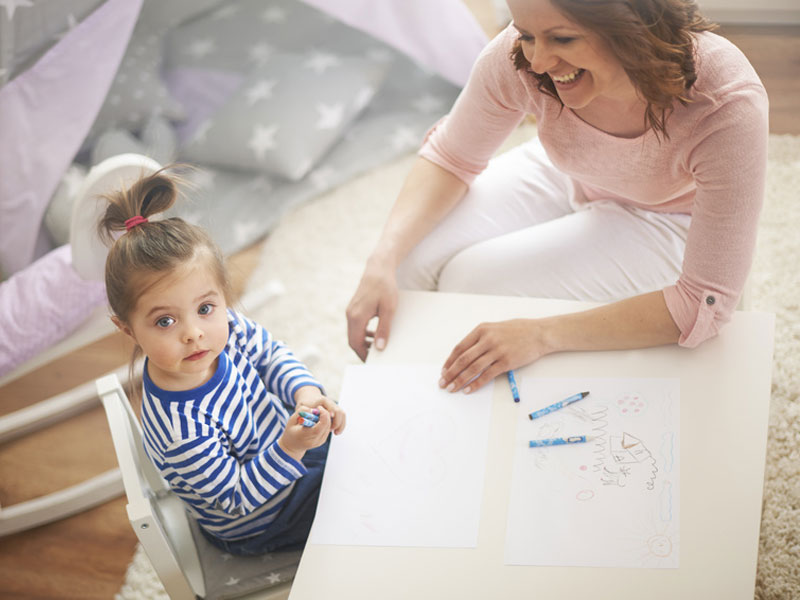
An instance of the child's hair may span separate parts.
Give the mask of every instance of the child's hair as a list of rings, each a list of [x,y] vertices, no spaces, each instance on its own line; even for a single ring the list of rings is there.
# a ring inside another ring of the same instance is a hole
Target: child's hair
[[[127,189],[121,189],[103,196],[110,202],[98,225],[98,234],[110,247],[105,266],[105,279],[107,298],[113,314],[122,322],[127,324],[142,292],[142,277],[168,272],[203,253],[227,300],[231,300],[230,284],[221,251],[206,231],[177,217],[151,220],[152,217],[169,209],[178,198],[178,185],[184,182],[178,175],[166,173],[172,167],[165,167],[153,174],[141,177]],[[123,232],[118,238],[115,232]]]

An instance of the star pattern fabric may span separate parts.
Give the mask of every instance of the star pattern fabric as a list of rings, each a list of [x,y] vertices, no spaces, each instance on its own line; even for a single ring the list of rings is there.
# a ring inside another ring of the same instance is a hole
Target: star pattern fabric
[[[192,74],[235,73],[242,77],[241,84],[186,134],[178,159],[204,166],[205,172],[215,174],[210,184],[199,186],[192,214],[200,216],[200,224],[210,230],[225,252],[242,248],[262,236],[287,210],[365,170],[418,147],[428,128],[446,112],[460,89],[416,63],[392,47],[298,0],[240,0],[222,4],[203,17],[183,24],[168,36],[165,57],[168,78],[172,69]],[[176,96],[188,106],[193,96]]]
[[[175,209],[208,229],[226,253],[235,252],[263,236],[286,211],[368,169],[418,147],[428,128],[450,107],[460,89],[428,71],[391,46],[301,0],[172,0],[168,3],[146,0],[120,67],[81,151],[89,166],[110,152],[151,152],[143,137],[148,123],[157,120],[174,129],[176,141],[169,158],[195,164],[205,176],[191,202]],[[59,26],[48,34],[52,44],[73,28],[105,0],[60,0]],[[0,20],[32,18],[40,3],[29,0],[0,0]],[[12,63],[0,63],[0,84],[16,75]]]

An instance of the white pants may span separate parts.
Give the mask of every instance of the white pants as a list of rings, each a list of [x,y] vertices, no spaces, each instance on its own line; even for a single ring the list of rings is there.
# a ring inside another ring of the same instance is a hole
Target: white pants
[[[492,160],[485,171],[474,181],[462,202],[410,253],[397,272],[400,288],[608,302],[659,289],[674,283],[680,274],[688,228],[691,220],[690,215],[656,213],[603,200],[586,203],[570,178],[553,167],[536,138]]]

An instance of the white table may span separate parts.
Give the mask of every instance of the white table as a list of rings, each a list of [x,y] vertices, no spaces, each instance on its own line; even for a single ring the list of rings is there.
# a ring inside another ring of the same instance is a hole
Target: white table
[[[717,337],[692,350],[672,346],[630,351],[564,353],[546,357],[518,372],[545,377],[679,377],[681,396],[680,568],[676,569],[646,569],[504,566],[504,545],[514,437],[515,407],[504,378],[498,378],[493,397],[488,456],[477,549],[336,546],[307,544],[289,600],[487,599],[583,597],[625,599],[753,598],[765,459],[773,343],[774,315],[739,311]],[[537,317],[590,308],[590,304],[563,301],[402,291],[390,341],[384,352],[371,352],[368,364],[443,363],[453,346],[478,323],[518,317]]]

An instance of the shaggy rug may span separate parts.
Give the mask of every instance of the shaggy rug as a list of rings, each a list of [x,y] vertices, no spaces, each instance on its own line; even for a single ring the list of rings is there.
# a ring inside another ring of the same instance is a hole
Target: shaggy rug
[[[411,155],[370,172],[314,200],[287,216],[264,243],[260,263],[250,279],[249,290],[282,288],[282,292],[250,314],[301,354],[332,395],[337,395],[345,365],[359,362],[346,343],[345,307],[360,278],[365,259],[373,247],[391,205],[413,160]],[[759,600],[800,598],[800,391],[800,279],[796,265],[800,252],[800,204],[797,192],[800,187],[800,136],[770,136],[768,184],[752,278],[752,309],[776,313],[775,351],[763,507],[755,598]],[[138,547],[118,599],[166,598],[143,552]],[[530,137],[535,131],[531,125],[523,125],[507,143],[506,148]]]

